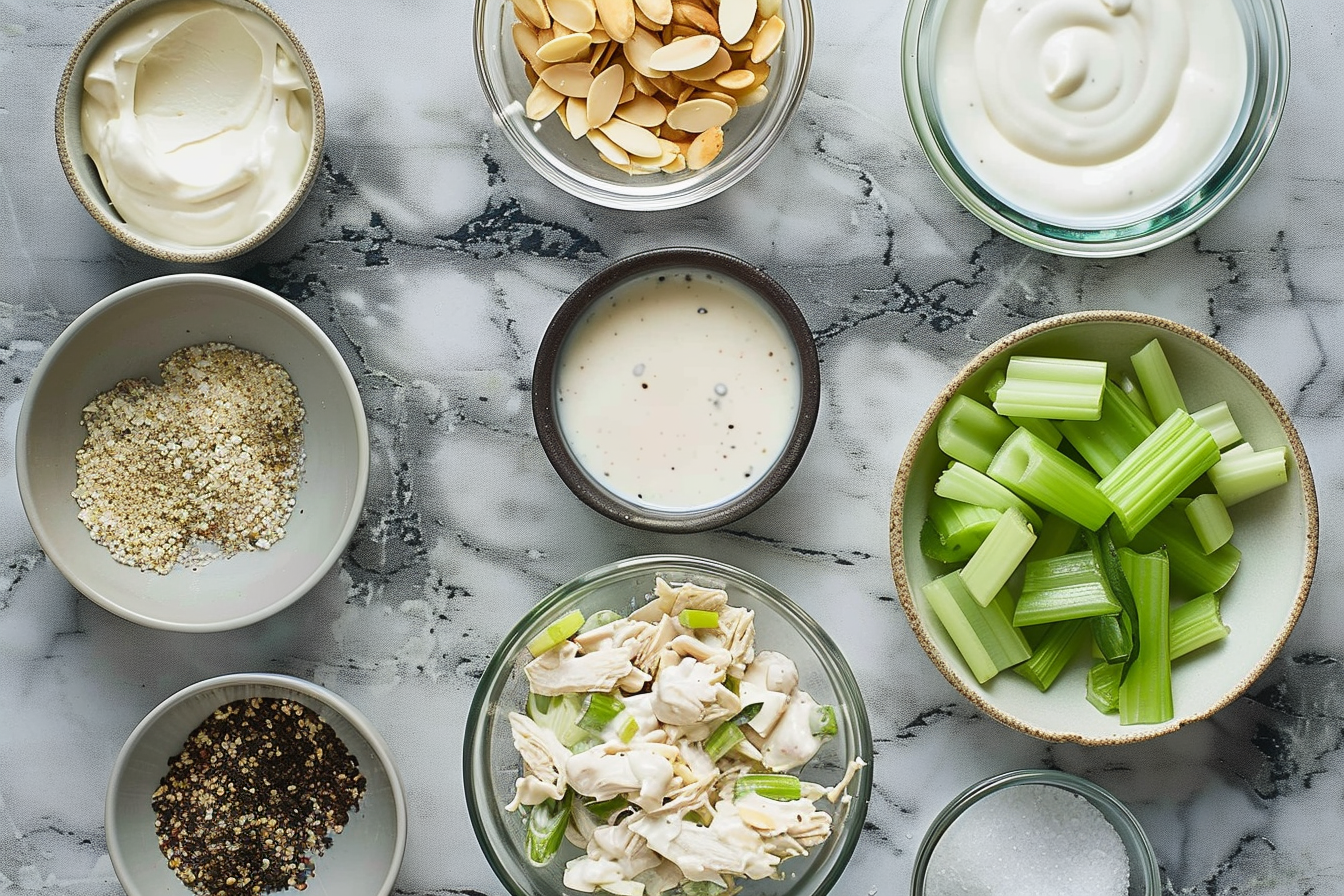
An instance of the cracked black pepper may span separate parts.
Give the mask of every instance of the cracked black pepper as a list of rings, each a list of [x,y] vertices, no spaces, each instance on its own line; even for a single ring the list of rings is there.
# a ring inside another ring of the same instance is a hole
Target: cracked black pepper
[[[245,893],[269,893],[290,888],[304,890],[313,871],[313,856],[324,853],[358,808],[367,786],[356,760],[329,725],[311,709],[288,699],[257,697],[230,702],[217,709],[191,733],[152,797],[158,843],[172,870],[192,891],[203,896],[234,896]]]
[[[72,494],[80,508],[79,517],[95,541],[107,548],[117,561],[141,569],[167,574],[179,561],[191,566],[215,556],[268,548],[285,535],[303,463],[302,422],[304,411],[296,388],[283,367],[254,352],[223,343],[206,343],[179,349],[160,364],[162,386],[145,379],[124,380],[89,403],[81,414],[88,436],[77,453],[77,484]]]

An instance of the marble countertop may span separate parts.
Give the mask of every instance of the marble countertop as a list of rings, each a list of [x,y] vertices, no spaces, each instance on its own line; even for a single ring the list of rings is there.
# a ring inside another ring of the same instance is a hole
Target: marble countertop
[[[67,56],[100,3],[0,1],[0,449],[6,474],[0,477],[0,892],[118,894],[103,835],[103,796],[112,762],[129,731],[160,700],[198,679],[234,671],[288,672],[326,685],[359,706],[388,740],[408,789],[409,835],[399,894],[502,894],[467,826],[459,764],[461,732],[470,697],[493,646],[520,612],[560,582],[608,561],[653,551],[701,554],[746,568],[780,587],[821,620],[845,652],[864,690],[876,740],[873,798],[861,842],[836,893],[904,894],[915,848],[935,812],[976,779],[1012,768],[1049,766],[1085,775],[1132,806],[1154,842],[1168,894],[1316,894],[1344,892],[1344,627],[1339,622],[1344,474],[1344,311],[1338,293],[1344,270],[1341,8],[1330,0],[1286,0],[1294,50],[1291,94],[1279,136],[1249,186],[1200,232],[1153,253],[1107,262],[1042,255],[995,234],[957,205],[921,155],[899,97],[896,57],[905,4],[872,0],[820,5],[810,87],[788,132],[763,166],[728,192],[692,208],[653,215],[609,211],[568,198],[528,168],[495,127],[475,81],[466,2],[275,0],[319,67],[328,106],[327,156],[316,188],[291,225],[250,255],[208,268],[271,287],[309,314],[341,347],[362,390],[373,444],[366,516],[340,566],[292,608],[245,630],[200,636],[148,630],[109,614],[78,594],[44,558],[20,508],[13,472],[14,432],[27,381],[47,346],[80,311],[125,284],[182,269],[141,256],[107,236],[78,203],[62,176],[51,133],[55,93]],[[1261,374],[1291,411],[1315,469],[1323,534],[1314,591],[1283,653],[1248,693],[1210,719],[1143,745],[1108,748],[1050,745],[1011,730],[973,710],[924,657],[896,601],[887,548],[888,499],[897,462],[920,413],[955,369],[983,346],[1026,322],[1075,309],[1126,308],[1165,315],[1221,339]],[[764,509],[719,531],[689,537],[623,529],[580,504],[550,469],[534,431],[528,394],[533,356],[551,313],[574,286],[615,257],[674,243],[728,250],[766,269],[796,296],[817,338],[824,383],[819,426],[797,474]]]

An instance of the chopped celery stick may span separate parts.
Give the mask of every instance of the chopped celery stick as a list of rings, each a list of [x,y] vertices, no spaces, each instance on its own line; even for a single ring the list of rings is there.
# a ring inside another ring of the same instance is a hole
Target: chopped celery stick
[[[590,693],[584,698],[582,706],[583,711],[577,723],[580,728],[593,733],[602,734],[606,728],[621,712],[624,708],[624,704],[619,698],[603,693]]]
[[[1227,507],[1287,483],[1287,447],[1277,447],[1255,451],[1228,451],[1208,472],[1209,478]]]
[[[1097,476],[1027,431],[1019,428],[1004,443],[987,470],[989,476],[1025,499],[1048,511],[1068,518],[1089,529],[1099,529],[1111,513],[1111,506],[1096,488]]]
[[[921,551],[930,559],[946,563],[968,560],[980,546],[1002,516],[1004,511],[946,499],[934,494],[930,500],[928,513],[920,534]]]
[[[1150,408],[1153,420],[1160,424],[1175,410],[1186,410],[1185,403],[1160,343],[1156,337],[1131,357],[1135,373]]]
[[[1063,620],[1122,613],[1123,607],[1113,594],[1095,555],[1089,550],[1036,561],[1026,565],[1022,589],[1013,616],[1013,624],[1018,627]]]
[[[1190,413],[1193,419],[1214,436],[1220,450],[1226,449],[1240,442],[1242,438],[1239,428],[1232,416],[1226,400]]]
[[[1214,593],[1206,593],[1171,609],[1169,616],[1170,638],[1170,657],[1173,661],[1201,647],[1225,638],[1231,631],[1221,620],[1219,598]]]
[[[1117,654],[1124,641],[1128,641],[1128,654],[1119,662],[1123,662],[1122,677],[1132,663],[1140,644],[1137,623],[1137,611],[1130,587],[1121,567],[1118,550],[1108,528],[1104,528],[1099,532],[1084,531],[1084,540],[1087,547],[1093,554],[1112,594],[1123,608],[1118,621],[1125,634],[1123,640],[1108,629],[1110,623],[1102,623],[1108,630],[1101,633],[1103,637],[1117,639],[1107,647],[1112,654]],[[1108,662],[1117,662],[1112,656],[1107,656]]]
[[[1096,421],[1060,421],[1058,427],[1063,436],[1096,473],[1104,477],[1146,439],[1156,428],[1152,422],[1119,387],[1109,381],[1105,384],[1101,415]]]
[[[717,763],[730,750],[745,739],[745,735],[740,726],[734,718],[720,724],[710,735],[703,745],[710,759]]]
[[[1086,699],[1102,713],[1118,712],[1119,690],[1122,672],[1121,666],[1104,662],[1092,664],[1086,678]]]
[[[547,799],[531,808],[527,814],[525,843],[528,861],[538,867],[547,865],[557,852],[570,818],[573,793],[573,789],[567,789],[561,799]]]
[[[583,713],[583,701],[579,694],[571,693],[550,697],[546,697],[529,693],[526,706],[528,716],[540,725],[554,732],[563,745],[570,748],[587,738],[588,732],[579,727],[578,721]]]
[[[1046,514],[1043,518],[1042,526],[1036,528],[1037,538],[1026,558],[1027,562],[1072,552],[1075,548],[1081,528],[1076,522],[1055,514]]]
[[[548,625],[543,631],[528,642],[527,649],[535,657],[559,646],[579,631],[584,622],[584,617],[581,611],[573,610],[560,619]]]
[[[1005,380],[994,395],[994,408],[1000,415],[1055,420],[1097,420],[1100,414],[1107,367],[1105,362],[1065,358],[1014,356],[1009,360]]]
[[[1035,534],[1024,516],[1015,508],[1009,508],[1002,515],[983,543],[960,571],[963,584],[981,606],[987,606],[1004,586],[1022,561],[1036,539]]]
[[[1151,407],[1138,384],[1127,375],[1122,374],[1116,383],[1131,401],[1155,426],[1156,422]]]
[[[838,730],[835,706],[826,704],[814,707],[810,716],[810,732],[817,737],[831,737],[837,734]]]
[[[1014,628],[1009,617],[1011,598],[1004,592],[986,607],[981,607],[967,590],[958,572],[951,572],[932,581],[922,588],[923,594],[977,681],[984,683],[1001,671],[1026,659],[1031,652],[1021,632]]]
[[[782,774],[741,774],[736,780],[734,786],[734,801],[748,794],[754,793],[766,798],[781,801],[793,801],[801,798],[801,782],[796,776]]]
[[[1042,441],[1053,448],[1058,448],[1063,440],[1063,436],[1055,422],[1042,418],[1014,417],[1006,418],[1017,427],[1026,429]]]
[[[1198,425],[1184,410],[1176,410],[1118,465],[1100,480],[1096,488],[1110,503],[1126,532],[1131,538],[1197,479],[1218,462],[1219,454],[1213,435]]]
[[[968,397],[959,394],[952,397],[939,415],[936,432],[938,446],[948,456],[983,472],[1000,445],[1014,430],[1013,424],[984,405]]]
[[[1120,686],[1119,703],[1121,725],[1162,723],[1174,717],[1170,669],[1169,601],[1170,591],[1170,564],[1165,550],[1142,555],[1123,548],[1120,552],[1121,564],[1130,583],[1137,609],[1141,646],[1135,659]]]
[[[1014,667],[1014,671],[1028,680],[1043,692],[1049,688],[1069,661],[1078,653],[1085,638],[1086,630],[1081,619],[1071,619],[1053,623],[1047,628],[1044,636],[1028,659]]]
[[[587,810],[604,823],[608,822],[612,816],[631,806],[629,800],[624,797],[619,796],[605,800],[589,802],[583,805]]]
[[[1121,616],[1117,614],[1091,617],[1089,621],[1094,650],[1107,663],[1123,666],[1133,653],[1132,637]]]
[[[677,888],[676,892],[683,896],[721,896],[727,892],[727,888],[717,883],[710,881],[686,881]]]
[[[1193,594],[1220,591],[1230,580],[1240,563],[1241,553],[1231,542],[1210,553],[1205,553],[1183,509],[1173,505],[1162,512],[1129,542],[1129,547],[1140,552],[1149,552],[1165,547],[1170,560],[1172,581]]]
[[[1039,528],[1041,519],[1037,511],[1006,487],[983,473],[960,462],[953,462],[940,476],[934,487],[935,494],[947,499],[1000,510],[1016,507],[1028,520],[1034,528]]]
[[[579,633],[584,633],[622,619],[625,617],[613,610],[605,609],[600,609],[585,620],[579,630]]]
[[[616,735],[622,742],[629,743],[639,731],[639,724],[636,718],[632,714],[627,711],[623,711],[621,715],[617,717],[613,725]]]
[[[678,616],[678,621],[684,628],[693,629],[717,629],[719,625],[719,616],[717,612],[705,610],[687,608],[682,610]]]
[[[1221,498],[1216,494],[1203,494],[1196,497],[1185,506],[1184,511],[1190,522],[1200,544],[1206,554],[1216,550],[1229,542],[1233,533],[1233,523]]]

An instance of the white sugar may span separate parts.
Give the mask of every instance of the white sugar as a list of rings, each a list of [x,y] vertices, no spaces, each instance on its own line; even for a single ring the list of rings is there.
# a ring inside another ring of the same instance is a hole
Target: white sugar
[[[1123,896],[1129,891],[1129,861],[1121,837],[1095,806],[1077,794],[1049,785],[1017,785],[990,795],[964,812],[945,833],[931,857],[925,878],[925,896]]]

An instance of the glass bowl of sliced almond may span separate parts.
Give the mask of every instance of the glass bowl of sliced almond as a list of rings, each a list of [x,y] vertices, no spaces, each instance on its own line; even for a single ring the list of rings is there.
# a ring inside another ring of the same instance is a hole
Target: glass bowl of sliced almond
[[[755,170],[784,132],[804,92],[811,59],[813,22],[809,0],[477,0],[475,10],[475,56],[482,87],[504,132],[525,160],[550,182],[580,199],[611,208],[649,210],[683,207],[716,195]]]

